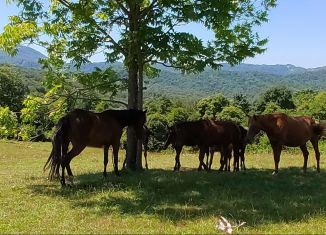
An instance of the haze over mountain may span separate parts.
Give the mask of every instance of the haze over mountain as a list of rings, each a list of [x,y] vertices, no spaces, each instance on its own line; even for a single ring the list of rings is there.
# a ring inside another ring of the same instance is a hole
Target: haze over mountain
[[[238,93],[242,93],[248,95],[251,99],[261,92],[270,87],[278,85],[284,85],[295,90],[307,89],[326,90],[326,67],[307,69],[288,64],[286,65],[264,65],[242,64],[232,67],[224,63],[222,70],[218,71],[208,68],[203,72],[196,74],[188,74],[184,75],[172,68],[157,66],[161,71],[158,77],[145,80],[147,89],[145,94],[150,95],[155,93],[164,94],[185,99],[197,97],[198,98],[220,92],[230,97]],[[46,58],[43,54],[31,48],[22,46],[20,47],[16,56],[11,57],[0,51],[0,63],[6,63],[28,68],[40,69],[40,66],[37,61],[41,58]],[[86,72],[91,72],[97,67],[101,69],[108,67],[108,63],[103,62],[99,63],[92,63],[83,65],[81,69]],[[123,67],[122,63],[118,62],[110,65],[120,73],[126,73]]]

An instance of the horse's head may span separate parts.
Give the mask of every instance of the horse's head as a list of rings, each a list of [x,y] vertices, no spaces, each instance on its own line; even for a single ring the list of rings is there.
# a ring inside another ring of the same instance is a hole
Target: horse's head
[[[261,128],[261,126],[259,121],[259,117],[258,115],[254,115],[251,117],[249,117],[248,124],[248,131],[245,139],[245,143],[251,143],[254,137],[260,132]]]
[[[137,119],[135,125],[134,125],[136,133],[138,139],[142,139],[144,131],[144,126],[146,122],[146,112],[148,111],[144,110],[146,111],[138,111]]]
[[[167,148],[171,143],[173,146],[175,139],[175,133],[174,126],[170,127],[167,126],[167,136],[166,141],[164,145],[163,149],[167,149]]]

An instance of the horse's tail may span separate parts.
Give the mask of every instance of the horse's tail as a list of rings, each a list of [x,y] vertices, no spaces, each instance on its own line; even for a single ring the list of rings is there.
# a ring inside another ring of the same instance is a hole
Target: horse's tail
[[[65,116],[59,120],[58,125],[57,123],[57,128],[52,141],[52,150],[48,159],[43,168],[44,171],[50,168],[49,176],[49,180],[52,180],[59,176],[59,170],[62,158],[63,154],[64,155],[62,147],[67,135],[67,131],[69,127],[69,122],[67,116]]]
[[[313,129],[314,133],[320,136],[326,136],[326,121],[322,121],[313,125]]]

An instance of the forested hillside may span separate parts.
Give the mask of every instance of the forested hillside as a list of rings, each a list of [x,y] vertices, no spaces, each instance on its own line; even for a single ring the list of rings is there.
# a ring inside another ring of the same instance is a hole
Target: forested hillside
[[[271,87],[276,86],[285,85],[294,91],[306,89],[321,90],[326,90],[326,67],[311,69],[306,69],[290,65],[261,65],[241,64],[234,67],[225,64],[219,72],[208,68],[203,72],[198,74],[182,74],[178,71],[160,66],[158,67],[161,71],[158,77],[145,79],[146,86],[145,96],[149,97],[157,93],[165,95],[169,97],[175,97],[184,100],[193,101],[203,97],[217,93],[221,93],[228,97],[241,93],[247,95],[250,100],[254,100],[261,93]],[[35,50],[27,47],[21,47],[15,57],[9,57],[0,51],[0,63],[6,63],[24,67],[19,69],[26,75],[23,79],[25,84],[32,90],[39,90],[41,77],[39,67],[37,60],[44,57],[42,54]],[[81,69],[86,72],[92,72],[97,67],[103,69],[109,65],[105,63],[84,64]],[[116,63],[111,65],[122,77],[126,77],[126,72],[123,67],[122,63]]]

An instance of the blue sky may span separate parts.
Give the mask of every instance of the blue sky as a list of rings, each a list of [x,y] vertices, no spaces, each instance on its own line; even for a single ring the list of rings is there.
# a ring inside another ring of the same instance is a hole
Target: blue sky
[[[245,60],[246,63],[261,64],[291,64],[307,68],[326,66],[326,4],[326,0],[278,0],[278,6],[270,11],[269,21],[257,29],[261,36],[268,38],[267,50],[264,54]],[[2,31],[9,15],[14,15],[19,10],[13,5],[7,5],[4,0],[0,0],[0,32]],[[186,27],[187,30],[201,36],[205,41],[212,37],[212,34],[195,24],[191,24]],[[99,54],[93,57],[93,61],[104,61],[103,55]]]

